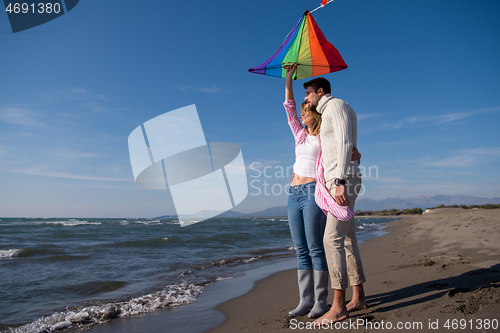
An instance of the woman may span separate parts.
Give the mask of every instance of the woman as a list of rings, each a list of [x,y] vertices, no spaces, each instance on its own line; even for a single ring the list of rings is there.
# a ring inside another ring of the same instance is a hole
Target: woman
[[[327,295],[328,271],[323,244],[323,236],[326,220],[325,214],[315,201],[316,171],[320,150],[319,132],[321,123],[321,114],[308,109],[304,102],[301,106],[301,114],[302,126],[297,116],[296,105],[293,95],[293,76],[297,67],[296,63],[287,67],[285,97],[284,105],[288,118],[288,122],[294,136],[296,145],[296,161],[293,167],[294,174],[289,192],[288,205],[288,220],[293,242],[296,250],[298,265],[298,280],[300,299],[298,306],[293,310],[289,312],[289,316],[299,316],[309,312],[309,318],[319,317],[327,311]],[[353,152],[353,161],[361,157],[354,147]]]

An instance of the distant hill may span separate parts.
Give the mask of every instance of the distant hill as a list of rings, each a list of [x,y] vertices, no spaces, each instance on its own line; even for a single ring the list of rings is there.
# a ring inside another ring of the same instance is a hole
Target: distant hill
[[[276,206],[278,207],[273,207],[260,211],[247,214],[245,214],[231,210],[223,213],[217,217],[286,217],[287,215],[287,206]]]
[[[231,210],[227,211],[215,216],[216,217],[230,218],[233,217],[263,217],[274,216],[272,217],[281,216],[287,216],[287,206],[280,206],[278,207],[274,207],[261,211],[248,214],[243,213]],[[197,213],[197,214],[190,215],[187,217],[196,217],[201,218],[209,216],[214,216],[214,213],[217,213],[217,211],[208,211],[204,210]],[[155,218],[177,218],[177,215],[165,215],[157,217]]]
[[[217,216],[220,217],[246,217],[249,215],[247,214],[242,213],[235,211],[229,210]]]
[[[225,212],[219,212],[214,210],[210,211],[208,210],[204,210],[202,211],[201,211],[196,214],[189,215],[185,215],[185,217],[196,218],[200,218],[212,216],[223,217],[245,217],[248,215],[246,214],[235,211],[230,210]],[[160,216],[156,218],[177,218],[177,215],[163,215],[165,216]],[[217,213],[221,213],[218,216]]]
[[[500,197],[488,198],[466,195],[437,195],[433,196],[422,196],[389,198],[378,200],[360,198],[356,202],[355,211],[375,211],[395,209],[427,208],[436,207],[440,205],[450,206],[453,205],[468,205],[500,204]],[[218,217],[287,217],[287,206],[276,206],[257,212],[246,214],[231,210],[221,213]],[[208,211],[202,211],[195,215],[201,217],[214,212]],[[176,217],[174,214],[161,217]]]
[[[248,214],[246,214],[246,216],[257,217],[285,217],[288,215],[287,210],[287,206],[277,206],[260,211]]]
[[[360,198],[356,201],[355,210],[366,211],[375,211],[395,209],[405,209],[420,208],[424,209],[438,206],[442,204],[446,206],[457,205],[468,205],[500,204],[500,197],[488,198],[466,195],[436,195],[434,196],[423,196],[388,198],[379,200],[365,199]],[[248,214],[242,214],[242,217],[260,217],[283,216],[287,216],[287,206],[277,206],[260,211]],[[237,213],[235,212],[229,211],[221,215],[221,217],[228,213]],[[235,217],[234,215],[226,217]]]
[[[388,198],[379,200],[365,199],[360,198],[356,202],[355,210],[364,211],[373,211],[393,209],[427,208],[436,207],[442,204],[446,206],[457,205],[468,205],[500,204],[500,197],[488,198],[466,195],[436,195],[434,196],[418,196],[402,198],[401,197],[393,198]]]

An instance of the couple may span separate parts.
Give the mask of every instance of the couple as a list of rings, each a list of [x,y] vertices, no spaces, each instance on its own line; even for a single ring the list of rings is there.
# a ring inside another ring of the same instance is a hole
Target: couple
[[[296,309],[289,312],[290,316],[298,316],[308,313],[309,318],[321,317],[315,321],[319,324],[335,322],[347,318],[350,311],[366,308],[366,300],[363,287],[365,281],[355,233],[354,217],[346,221],[346,205],[354,211],[354,203],[361,186],[359,167],[360,155],[355,146],[357,139],[357,118],[351,107],[345,101],[332,97],[329,81],[323,78],[317,78],[305,83],[306,95],[301,107],[302,126],[297,116],[296,105],[293,95],[293,78],[297,64],[287,65],[285,97],[284,103],[290,127],[295,138],[296,161],[293,168],[294,172],[288,199],[288,219],[293,242],[297,253],[300,302]],[[328,272],[335,295],[331,308],[327,313],[327,292]],[[346,305],[345,292],[348,286],[348,280],[353,289],[353,299]]]

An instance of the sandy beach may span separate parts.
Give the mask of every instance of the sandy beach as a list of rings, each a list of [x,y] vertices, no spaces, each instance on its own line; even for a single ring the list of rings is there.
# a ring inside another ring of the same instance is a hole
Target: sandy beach
[[[296,273],[296,263],[295,259],[249,271],[243,277],[222,281],[209,285],[193,304],[172,309],[157,311],[141,315],[112,320],[106,324],[93,326],[88,332],[103,333],[181,332],[185,333],[282,332],[293,330],[314,331],[333,328],[348,332],[458,332],[497,332],[500,326],[500,236],[500,209],[482,209],[440,208],[424,215],[414,216],[388,223],[386,235],[370,239],[360,246],[367,281],[365,287],[369,306],[365,309],[351,313],[349,318],[335,325],[310,329],[312,321],[306,315],[292,319],[288,317],[288,311],[296,306],[299,300]],[[331,305],[333,295],[330,289],[328,301]],[[346,297],[350,299],[349,289]]]
[[[367,282],[365,286],[369,308],[351,313],[350,318],[332,327],[347,332],[413,331],[426,332],[498,332],[500,316],[500,232],[499,228],[500,210],[441,208],[426,214],[392,222],[387,229],[390,233],[384,236],[372,239],[360,245]],[[227,320],[207,332],[263,332],[286,331],[298,329],[313,331],[309,326],[312,321],[305,316],[291,319],[286,315],[298,302],[296,271],[292,269],[280,272],[257,282],[250,292],[221,304],[214,308],[225,314]],[[333,297],[330,291],[329,304]]]

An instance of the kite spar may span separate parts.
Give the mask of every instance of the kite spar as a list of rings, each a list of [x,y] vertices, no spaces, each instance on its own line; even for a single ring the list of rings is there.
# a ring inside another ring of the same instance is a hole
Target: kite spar
[[[286,78],[286,72],[285,66],[289,63],[296,63],[298,64],[294,79],[301,79],[325,74],[342,70],[348,67],[335,47],[329,42],[326,39],[316,23],[310,12],[307,9],[303,16],[294,29],[286,38],[277,53],[261,65],[249,69],[249,72],[265,75]]]

